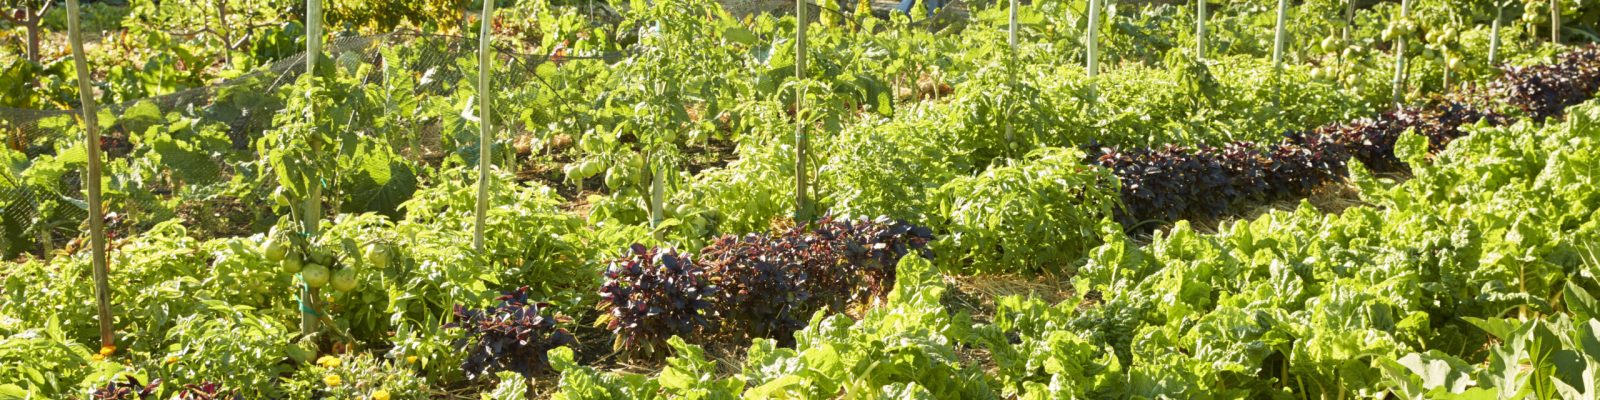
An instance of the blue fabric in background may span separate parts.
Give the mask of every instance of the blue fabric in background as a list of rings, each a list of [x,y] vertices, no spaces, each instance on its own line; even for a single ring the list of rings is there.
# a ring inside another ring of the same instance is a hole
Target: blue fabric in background
[[[925,9],[926,16],[931,18],[937,9],[943,6],[943,0],[921,0]],[[896,9],[911,16],[911,9],[918,0],[902,0]]]

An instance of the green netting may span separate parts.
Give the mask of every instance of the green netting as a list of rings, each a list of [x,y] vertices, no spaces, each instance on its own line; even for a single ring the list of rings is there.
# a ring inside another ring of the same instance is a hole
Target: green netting
[[[241,76],[154,97],[100,106],[108,234],[115,238],[136,234],[164,221],[177,220],[201,236],[240,235],[261,231],[279,217],[271,206],[278,182],[260,161],[256,143],[274,127],[274,116],[286,112],[286,99],[297,95],[294,85],[305,71],[304,53],[280,59]],[[338,116],[354,122],[384,118],[391,123],[384,129],[353,128],[348,134],[380,138],[403,163],[373,160],[350,166],[352,173],[371,175],[374,186],[344,205],[332,198],[329,209],[394,210],[406,189],[425,184],[423,175],[452,159],[461,164],[476,164],[478,145],[474,103],[477,39],[400,30],[382,35],[333,37],[324,44],[324,53],[341,72],[362,78],[352,98],[376,98],[396,103],[363,115]],[[0,170],[0,258],[9,259],[25,253],[47,256],[59,248],[75,246],[86,229],[87,205],[82,184],[86,167],[85,134],[78,111],[0,108],[0,133],[4,138],[7,169]],[[575,63],[602,63],[605,67],[632,59],[629,52],[529,54],[517,52],[524,47],[499,46],[493,81],[497,94],[494,162],[521,180],[560,180],[563,171],[549,171],[549,164],[518,162],[552,144],[572,146],[572,139],[585,134],[591,114],[606,108],[596,94],[583,92],[584,85],[608,72],[606,67],[559,71]],[[723,8],[733,15],[793,14],[796,4],[793,0],[726,1]],[[596,27],[614,23],[622,14],[604,3],[572,4]],[[957,0],[920,24],[966,13],[966,2]],[[869,1],[875,15],[887,16],[898,1]],[[813,18],[831,10],[815,2],[808,5]],[[424,110],[455,109],[454,115],[427,114]],[[852,10],[857,1],[840,2],[840,10]]]
[[[108,172],[106,192],[108,230],[113,237],[135,234],[159,222],[178,218],[193,231],[216,234],[248,234],[275,220],[270,198],[277,185],[268,171],[260,171],[254,142],[273,127],[273,116],[284,111],[285,90],[304,72],[304,53],[263,66],[255,72],[199,88],[101,107],[102,143]],[[79,237],[87,215],[82,182],[86,161],[80,117],[75,110],[35,110],[0,108],[0,131],[6,136],[8,170],[0,176],[0,255],[10,258],[22,253],[47,254]],[[361,95],[400,98],[420,102],[462,102],[462,91],[474,77],[477,39],[406,31],[379,35],[335,38],[326,43],[325,54],[340,68],[371,68],[373,72],[362,75]],[[523,141],[564,114],[564,107],[586,101],[564,81],[540,78],[539,68],[563,68],[569,63],[595,62],[614,63],[626,58],[626,53],[541,55],[520,53],[500,47],[492,85],[520,100],[539,98],[539,110],[532,101],[500,101],[496,106],[498,118],[496,164],[515,170],[519,137]],[[385,132],[357,132],[363,135],[385,135],[395,154],[420,167],[438,166],[446,155],[444,141],[461,143],[453,151],[476,153],[476,126],[470,126],[475,110],[457,107],[462,113],[454,118],[434,116],[404,123],[413,129]],[[415,82],[407,88],[385,83],[391,79]],[[349,115],[353,120],[376,116]]]

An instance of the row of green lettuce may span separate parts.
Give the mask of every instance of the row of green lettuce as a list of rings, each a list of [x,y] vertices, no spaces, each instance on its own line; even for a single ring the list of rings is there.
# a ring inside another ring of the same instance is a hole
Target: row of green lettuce
[[[1000,298],[991,321],[978,322],[941,304],[948,291],[930,262],[912,257],[903,261],[894,294],[859,319],[816,316],[789,350],[758,339],[735,374],[723,374],[696,346],[680,344],[661,372],[647,375],[598,371],[575,364],[569,349],[552,350],[551,359],[562,372],[558,399],[643,398],[1081,398],[1085,397],[1302,398],[1398,397],[1403,398],[1590,398],[1600,393],[1594,377],[1600,376],[1600,237],[1600,191],[1600,102],[1571,108],[1567,121],[1480,129],[1431,158],[1419,140],[1399,151],[1413,167],[1416,178],[1397,184],[1353,168],[1351,180],[1362,189],[1363,204],[1335,214],[1322,214],[1309,205],[1228,225],[1215,234],[1200,234],[1183,222],[1141,247],[1107,223],[1102,244],[1078,268],[1073,284],[1080,297],[1053,304],[1025,297]]]

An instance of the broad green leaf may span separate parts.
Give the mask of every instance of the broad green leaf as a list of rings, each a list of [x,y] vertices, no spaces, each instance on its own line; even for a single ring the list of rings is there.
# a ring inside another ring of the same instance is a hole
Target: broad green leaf
[[[1600,318],[1600,303],[1590,294],[1588,290],[1569,279],[1565,286],[1565,291],[1564,295],[1568,310],[1573,313],[1573,318],[1579,321],[1597,318]]]
[[[1462,360],[1436,350],[1425,353],[1411,353],[1397,360],[1386,359],[1381,361],[1385,377],[1393,384],[1397,384],[1402,390],[1405,398],[1420,398],[1427,394],[1435,394],[1441,391],[1445,393],[1461,393],[1477,383],[1471,378],[1471,367]]]
[[[1522,322],[1514,319],[1492,318],[1463,317],[1464,320],[1495,337],[1504,340],[1509,340],[1513,332],[1518,331],[1522,326]]]
[[[759,41],[759,37],[747,29],[740,27],[735,26],[726,28],[723,32],[723,37],[730,41],[746,45],[756,45]]]

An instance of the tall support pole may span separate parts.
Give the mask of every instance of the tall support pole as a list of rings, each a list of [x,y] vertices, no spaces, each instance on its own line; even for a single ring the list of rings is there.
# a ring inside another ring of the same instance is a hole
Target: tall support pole
[[[1283,54],[1286,41],[1286,16],[1288,8],[1288,0],[1279,0],[1277,5],[1273,55],[1275,97],[1282,97],[1279,88],[1282,74]]]
[[[805,129],[806,125],[804,110],[804,102],[806,81],[806,33],[808,22],[807,0],[796,0],[797,31],[795,72],[796,76],[796,95],[795,99],[796,141],[796,219],[798,223],[809,223],[811,218],[809,205],[807,172],[808,140]]]
[[[811,222],[810,198],[806,194],[806,172],[806,146],[810,146],[810,140],[805,135],[805,44],[806,14],[806,0],[795,0],[795,222]]]
[[[1097,55],[1097,32],[1099,27],[1100,11],[1102,4],[1101,0],[1090,0],[1088,14],[1088,30],[1086,34],[1087,62],[1087,76],[1090,78],[1096,77],[1098,68]]]
[[[1395,50],[1395,56],[1396,62],[1394,75],[1392,83],[1392,97],[1394,104],[1397,109],[1403,104],[1404,98],[1405,73],[1406,65],[1406,45],[1409,39],[1407,34],[1401,33],[1396,39]],[[1410,0],[1402,0],[1400,13],[1400,19],[1401,23],[1406,23]],[[1404,33],[1407,29],[1401,29]]]
[[[1287,38],[1286,18],[1288,7],[1288,0],[1279,0],[1277,5],[1273,54],[1273,86],[1274,92],[1273,103],[1275,107],[1282,109],[1282,77],[1284,50]],[[1277,128],[1282,129],[1284,123],[1280,112],[1276,120]]]
[[[310,77],[315,77],[316,65],[321,56],[322,24],[322,15],[321,0],[307,0],[306,24],[307,28],[306,72]],[[311,186],[303,207],[305,211],[301,218],[303,233],[308,242],[314,242],[322,215],[322,206],[321,202],[322,190],[321,180],[317,179]],[[319,289],[311,287],[302,280],[301,285],[301,331],[303,336],[310,336],[317,331],[318,318],[316,300],[319,296]],[[307,114],[310,129],[316,129],[315,117],[315,107],[308,107]],[[321,156],[320,140],[313,140],[310,145],[312,154]],[[308,88],[307,95],[312,97],[314,90]]]
[[[1505,4],[1501,0],[1497,0],[1495,4],[1496,6],[1496,13],[1495,18],[1492,23],[1491,34],[1491,39],[1488,57],[1488,61],[1491,67],[1498,65],[1498,55],[1501,42],[1500,33],[1504,9]]]
[[[666,233],[659,229],[661,225],[665,220],[664,199],[664,193],[665,187],[664,176],[665,168],[658,165],[647,156],[646,167],[648,171],[648,177],[650,181],[649,193],[650,197],[650,226],[653,233],[653,237],[658,240],[663,240]]]
[[[1341,42],[1347,45],[1350,43],[1352,33],[1355,28],[1355,4],[1357,0],[1346,0],[1344,13],[1345,23],[1345,27],[1342,33]]]
[[[1206,54],[1206,29],[1207,7],[1207,0],[1196,0],[1197,7],[1196,16],[1196,58],[1203,60]]]
[[[87,200],[89,208],[88,222],[90,233],[92,264],[98,310],[99,330],[102,348],[115,348],[110,299],[109,277],[104,226],[104,212],[101,197],[102,166],[101,161],[100,134],[97,119],[97,105],[90,80],[92,76],[87,65],[81,32],[79,2],[75,0],[68,0],[68,13],[69,33],[80,94],[82,117],[86,132],[87,162]]]
[[[1010,60],[1008,64],[1009,80],[1008,92],[1006,98],[1009,106],[1016,94],[1015,89],[1017,81],[1018,51],[1017,39],[1018,23],[1018,12],[1019,0],[1010,0],[1008,39],[1010,54]],[[1006,140],[1008,147],[1014,143],[1014,130],[1012,114],[1009,109],[1006,114]]]
[[[490,86],[490,75],[493,63],[491,38],[495,0],[484,0],[483,14],[481,20],[478,87],[480,128],[478,190],[475,214],[474,249],[481,252],[484,248],[484,237],[490,178],[491,151],[493,143],[492,134],[491,104],[494,91]]]
[[[1550,0],[1551,34],[1551,39],[1552,43],[1559,44],[1561,43],[1561,25],[1560,0]]]
[[[1352,69],[1345,58],[1346,51],[1351,45],[1351,36],[1356,28],[1355,21],[1355,2],[1358,0],[1344,0],[1344,27],[1342,30],[1340,43],[1342,48],[1338,52],[1337,59],[1340,66],[1337,70],[1339,74],[1340,87],[1346,89],[1355,84],[1354,80],[1345,80]]]

